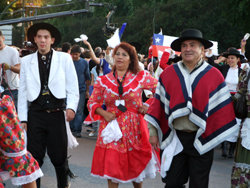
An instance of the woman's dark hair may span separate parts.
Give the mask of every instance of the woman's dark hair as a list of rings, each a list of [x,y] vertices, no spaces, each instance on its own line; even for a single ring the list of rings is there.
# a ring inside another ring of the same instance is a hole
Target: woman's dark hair
[[[128,70],[129,70],[134,73],[136,74],[137,73],[142,69],[139,67],[138,58],[137,51],[136,53],[135,47],[134,47],[128,43],[126,42],[121,42],[118,46],[117,45],[113,51],[113,55],[112,56],[114,57],[118,49],[121,48],[127,52],[129,54],[130,60],[131,61],[129,65]],[[114,64],[113,69],[114,71],[116,68]]]
[[[97,64],[96,67],[96,71],[98,76],[101,76],[99,75],[100,73],[101,65],[99,64]]]

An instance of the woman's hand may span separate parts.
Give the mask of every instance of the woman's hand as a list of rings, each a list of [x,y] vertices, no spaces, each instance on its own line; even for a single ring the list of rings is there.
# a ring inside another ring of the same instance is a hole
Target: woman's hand
[[[90,44],[87,40],[83,40],[83,43],[87,46],[88,46],[89,48]]]
[[[245,47],[246,45],[246,40],[242,39],[241,42],[241,47]]]
[[[101,115],[105,120],[105,121],[109,122],[115,119],[116,119],[116,115],[115,114],[102,109],[102,107],[101,109],[100,107],[96,109],[95,113]]]
[[[157,150],[161,147],[159,147],[159,143],[158,136],[150,136],[149,139],[149,141],[152,146],[155,150]]]
[[[148,110],[148,106],[144,105],[143,105],[139,108],[138,112],[139,110],[139,113],[144,114],[142,115],[146,114],[147,110]]]
[[[226,57],[222,57],[222,55],[219,59],[215,60],[214,59],[214,63],[218,64],[222,62],[225,62],[226,61]]]
[[[115,119],[116,119],[116,115],[113,113],[105,111],[105,112],[104,116],[103,116],[106,121],[109,122]]]

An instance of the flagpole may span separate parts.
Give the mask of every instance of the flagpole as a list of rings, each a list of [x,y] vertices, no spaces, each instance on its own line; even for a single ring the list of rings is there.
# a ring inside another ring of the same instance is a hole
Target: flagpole
[[[153,35],[155,32],[155,0],[154,0],[154,4],[153,17]]]
[[[155,7],[156,1],[154,0],[154,4],[153,17],[153,35],[154,37],[155,29]],[[153,65],[153,58],[154,58],[152,53],[151,62]],[[154,38],[153,39],[154,41]]]

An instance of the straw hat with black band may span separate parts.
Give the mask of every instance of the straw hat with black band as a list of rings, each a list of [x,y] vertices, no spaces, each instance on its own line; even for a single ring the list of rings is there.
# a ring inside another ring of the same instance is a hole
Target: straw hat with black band
[[[202,34],[201,31],[200,31],[196,29],[187,29],[183,31],[182,30],[180,37],[172,42],[171,44],[171,48],[176,51],[181,52],[181,44],[183,41],[190,40],[197,40],[201,42],[204,46],[205,49],[209,48],[213,46],[213,43],[208,40],[204,39]]]
[[[35,45],[36,45],[34,41],[34,37],[36,36],[38,30],[45,29],[43,30],[48,30],[50,33],[52,38],[55,38],[55,40],[53,44],[52,43],[52,47],[54,47],[60,43],[61,39],[61,35],[58,29],[52,25],[48,23],[40,22],[42,23],[36,23],[30,27],[29,28],[27,34],[29,42],[30,41]]]

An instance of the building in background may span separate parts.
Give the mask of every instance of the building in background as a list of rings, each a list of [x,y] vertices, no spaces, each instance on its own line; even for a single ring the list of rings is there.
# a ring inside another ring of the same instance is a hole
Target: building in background
[[[5,44],[8,45],[12,45],[12,30],[13,26],[11,25],[2,25],[4,26],[0,26],[0,30],[1,30],[5,38]]]

